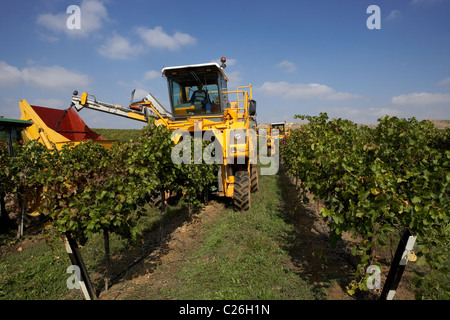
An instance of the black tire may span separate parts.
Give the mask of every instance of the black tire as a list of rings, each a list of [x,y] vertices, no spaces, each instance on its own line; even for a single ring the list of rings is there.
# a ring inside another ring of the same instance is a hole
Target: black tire
[[[252,193],[256,192],[259,188],[259,181],[258,170],[258,166],[254,164],[252,164],[251,167],[251,189],[250,187],[251,193]]]
[[[251,186],[250,176],[249,172],[245,171],[238,171],[235,173],[234,194],[234,206],[235,210],[240,211],[245,211],[250,209],[250,184]]]

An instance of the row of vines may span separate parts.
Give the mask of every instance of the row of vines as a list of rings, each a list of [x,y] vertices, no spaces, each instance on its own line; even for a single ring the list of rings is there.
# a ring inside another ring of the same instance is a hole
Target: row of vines
[[[292,132],[290,137],[280,142],[281,158],[289,173],[299,180],[303,199],[307,201],[307,190],[326,205],[320,212],[332,230],[332,238],[339,239],[344,231],[349,233],[358,240],[351,253],[361,258],[354,279],[347,287],[349,293],[354,294],[356,290],[367,290],[366,280],[369,275],[365,271],[369,265],[380,265],[377,252],[391,243],[392,236],[408,229],[417,237],[415,252],[420,270],[415,272],[414,279],[416,297],[420,299],[450,299],[449,265],[450,235],[450,129],[438,130],[429,122],[387,116],[378,120],[378,125],[374,128],[359,126],[349,120],[331,119],[325,113],[318,116],[294,116],[310,122]]]
[[[171,154],[174,143],[171,139],[171,132],[162,126],[150,125],[142,129],[138,139],[115,143],[110,150],[94,142],[85,142],[75,145],[65,145],[59,152],[56,148],[48,149],[36,141],[29,141],[16,149],[16,157],[11,158],[4,146],[0,144],[0,195],[10,194],[17,195],[17,205],[5,208],[9,211],[20,211],[20,203],[25,199],[27,204],[31,203],[29,198],[36,198],[35,206],[47,220],[45,227],[48,234],[57,236],[68,232],[80,243],[85,243],[93,233],[103,233],[105,240],[105,252],[108,256],[109,233],[113,232],[124,238],[132,240],[136,238],[137,222],[144,212],[144,205],[165,194],[168,189],[174,194],[182,195],[192,204],[199,204],[201,195],[217,178],[217,171],[215,165],[194,165],[192,156],[192,164],[174,164],[171,159]],[[110,257],[106,256],[107,264]]]

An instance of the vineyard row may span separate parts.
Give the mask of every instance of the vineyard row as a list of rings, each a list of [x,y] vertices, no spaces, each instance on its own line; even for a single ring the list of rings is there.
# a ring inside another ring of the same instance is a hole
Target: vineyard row
[[[438,130],[429,122],[387,116],[378,120],[378,125],[373,129],[366,126],[358,126],[351,121],[339,119],[329,119],[325,113],[318,116],[296,116],[296,118],[306,119],[310,121],[280,143],[280,156],[289,173],[300,181],[300,189],[307,202],[306,191],[325,203],[325,207],[320,213],[328,223],[333,233],[333,238],[340,238],[343,232],[348,232],[355,238],[360,239],[353,249],[353,254],[361,258],[354,279],[348,286],[348,291],[351,295],[357,290],[367,290],[367,267],[371,265],[381,265],[377,258],[377,251],[388,245],[393,234],[399,234],[408,228],[417,238],[415,253],[418,258],[417,263],[426,272],[416,272],[414,279],[417,297],[423,299],[450,299],[449,267],[450,231],[449,205],[450,201],[450,130]]]

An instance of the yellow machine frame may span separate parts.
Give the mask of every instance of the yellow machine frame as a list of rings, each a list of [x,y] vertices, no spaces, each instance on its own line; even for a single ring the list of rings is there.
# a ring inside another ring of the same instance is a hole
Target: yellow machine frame
[[[33,109],[25,99],[21,101],[20,100],[19,104],[21,112],[20,120],[25,120],[33,122],[32,125],[24,129],[25,135],[28,140],[36,140],[40,142],[45,145],[49,149],[53,149],[52,144],[54,144],[58,150],[62,148],[63,145],[71,143],[75,145],[80,143],[82,141],[76,141],[70,140],[65,137],[59,133],[49,127]],[[114,141],[110,140],[96,140],[96,142],[102,145],[107,149],[111,148]]]

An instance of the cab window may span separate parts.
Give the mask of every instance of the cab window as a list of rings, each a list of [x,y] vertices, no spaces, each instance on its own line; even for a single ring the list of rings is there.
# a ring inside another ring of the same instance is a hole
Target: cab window
[[[169,85],[171,99],[172,109],[175,116],[180,116],[201,115],[209,114],[213,115],[217,114],[221,114],[220,97],[219,93],[218,78],[216,73],[195,73],[195,77],[192,73],[169,78]]]

